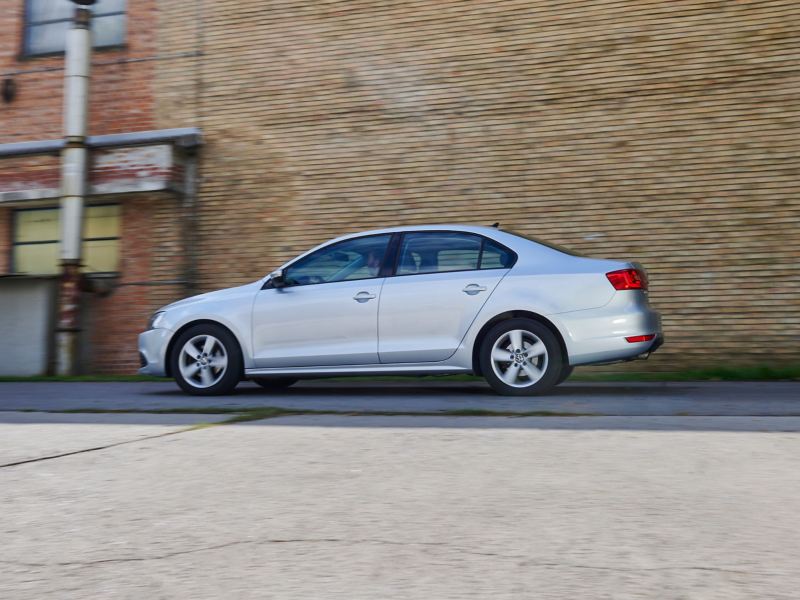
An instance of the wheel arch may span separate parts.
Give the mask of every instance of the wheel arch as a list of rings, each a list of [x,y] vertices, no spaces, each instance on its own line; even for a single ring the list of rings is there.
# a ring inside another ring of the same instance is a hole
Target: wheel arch
[[[494,317],[485,323],[481,328],[475,339],[472,350],[472,368],[475,375],[482,376],[482,372],[479,359],[480,349],[485,338],[491,328],[497,324],[503,321],[515,318],[527,318],[541,323],[550,329],[558,341],[564,363],[569,365],[569,359],[566,344],[561,333],[554,323],[540,314],[524,310],[511,310],[499,314]]]
[[[171,356],[175,345],[181,334],[190,328],[197,325],[204,324],[209,324],[221,327],[231,334],[238,345],[244,359],[244,349],[239,338],[231,328],[223,323],[212,319],[202,318],[187,322],[175,331],[168,344],[164,357],[164,362],[165,372],[167,377],[173,377],[171,366]],[[240,375],[244,377],[244,367]],[[241,362],[244,364],[244,360]]]

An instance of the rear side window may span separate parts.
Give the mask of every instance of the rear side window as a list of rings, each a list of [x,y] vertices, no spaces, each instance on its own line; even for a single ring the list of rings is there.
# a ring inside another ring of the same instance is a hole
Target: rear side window
[[[482,239],[476,235],[453,232],[420,232],[405,234],[401,246],[397,274],[401,275],[474,270],[478,269]]]
[[[514,254],[506,248],[490,240],[485,239],[480,264],[480,269],[491,269],[510,268],[514,262]]]

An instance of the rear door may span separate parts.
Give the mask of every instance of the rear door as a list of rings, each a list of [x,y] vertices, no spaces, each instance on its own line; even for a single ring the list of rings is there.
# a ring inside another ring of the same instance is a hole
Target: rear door
[[[386,279],[383,286],[378,318],[378,350],[381,363],[442,362],[454,354],[474,319],[499,282],[505,275],[516,257],[511,251],[490,240],[471,233],[443,231],[406,232],[401,240],[395,276]]]

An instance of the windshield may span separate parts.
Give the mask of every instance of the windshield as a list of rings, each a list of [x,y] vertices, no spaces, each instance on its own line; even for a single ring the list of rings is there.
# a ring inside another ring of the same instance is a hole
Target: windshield
[[[515,236],[541,245],[568,255],[578,257],[585,257],[585,255],[579,253],[566,248],[565,247],[530,236],[524,235],[512,230],[504,229],[501,231]]]

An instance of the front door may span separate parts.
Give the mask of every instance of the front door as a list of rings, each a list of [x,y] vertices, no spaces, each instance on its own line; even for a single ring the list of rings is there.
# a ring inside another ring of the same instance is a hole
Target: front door
[[[352,239],[327,246],[298,260],[285,269],[286,287],[261,290],[255,300],[253,310],[253,343],[256,368],[267,368],[378,364],[377,340],[378,308],[383,279],[378,276],[391,235],[376,235]]]

